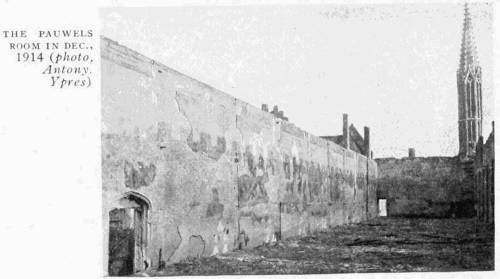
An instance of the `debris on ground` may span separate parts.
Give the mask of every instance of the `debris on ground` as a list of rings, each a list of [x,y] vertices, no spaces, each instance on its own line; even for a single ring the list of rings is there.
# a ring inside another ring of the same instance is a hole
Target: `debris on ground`
[[[167,265],[163,271],[150,271],[148,275],[155,276],[185,275],[258,274],[304,274],[370,272],[410,272],[433,271],[465,271],[494,270],[494,225],[480,225],[472,219],[416,219],[394,218],[378,218],[364,223],[344,225],[303,237],[294,237],[271,244],[266,244],[250,249],[235,251],[211,257],[191,258],[178,263]]]

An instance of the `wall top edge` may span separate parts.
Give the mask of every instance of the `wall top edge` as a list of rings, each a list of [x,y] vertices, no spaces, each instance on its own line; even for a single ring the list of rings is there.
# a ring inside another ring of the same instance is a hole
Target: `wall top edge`
[[[403,157],[399,158],[393,157],[389,157],[375,158],[372,160],[379,161],[409,161],[416,160],[414,161],[429,160],[456,160],[459,158],[456,156],[430,156],[426,157],[422,156],[420,157],[413,157],[415,158]]]
[[[263,111],[255,106],[233,96],[210,85],[191,77],[165,65],[138,52],[125,46],[114,40],[101,35],[100,37],[101,43],[101,57],[116,63],[121,58],[107,56],[109,53],[122,51],[122,55],[124,53],[133,57],[140,62],[153,65],[164,71],[180,76],[196,83],[202,87],[206,88],[215,93],[220,95],[225,98],[233,100],[235,104],[239,103],[239,104],[247,107],[254,111],[266,116],[281,120],[280,125],[286,125],[291,128],[298,131],[304,135],[304,139],[311,138],[313,139],[321,145],[329,147],[339,148],[347,152],[351,152],[360,157],[367,158],[362,154],[360,154],[352,150],[348,150],[332,141],[327,140],[312,134],[302,129],[291,122],[273,117],[271,113]],[[373,161],[374,159],[369,160]]]

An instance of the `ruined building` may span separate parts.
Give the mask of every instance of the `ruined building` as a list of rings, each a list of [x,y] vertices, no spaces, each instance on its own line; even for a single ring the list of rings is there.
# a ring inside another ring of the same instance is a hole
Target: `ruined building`
[[[471,217],[475,215],[484,221],[492,220],[493,206],[493,180],[494,158],[493,131],[484,147],[482,141],[482,92],[481,69],[474,40],[471,16],[466,3],[465,8],[459,63],[457,73],[458,109],[459,153],[457,157],[415,157],[415,150],[410,149],[409,156],[401,159],[391,158],[385,158],[377,159],[379,170],[378,188],[377,192],[378,198],[387,201],[387,210],[389,216],[419,216],[442,217]]]
[[[373,158],[373,153],[370,147],[370,131],[369,127],[364,126],[364,136],[361,135],[353,124],[349,125],[348,115],[343,113],[343,131],[342,135],[330,136],[322,136],[321,138],[334,142],[339,145],[344,147],[344,148],[352,150],[360,154],[364,155],[368,158]]]
[[[126,275],[149,268],[160,269],[167,264],[189,257],[208,256],[262,244],[291,236],[302,235],[345,223],[362,221],[377,215],[375,182],[377,176],[377,164],[365,155],[370,154],[369,138],[344,132],[343,145],[310,134],[291,123],[277,107],[270,113],[266,107],[259,109],[214,88],[165,66],[109,39],[101,38],[102,112],[102,172],[103,194],[103,268],[106,275]],[[353,145],[347,137],[354,138]]]
[[[474,217],[474,187],[473,180],[463,168],[460,160],[456,157],[441,156],[427,157],[416,157],[413,152],[409,152],[409,156],[402,158],[375,158],[379,171],[379,177],[377,183],[377,198],[387,203],[387,216],[420,217]]]
[[[494,223],[494,183],[495,163],[494,140],[494,121],[492,124],[492,130],[488,138],[484,144],[482,135],[476,146],[476,152],[474,162],[475,192],[476,202],[476,214],[478,220],[490,223]]]

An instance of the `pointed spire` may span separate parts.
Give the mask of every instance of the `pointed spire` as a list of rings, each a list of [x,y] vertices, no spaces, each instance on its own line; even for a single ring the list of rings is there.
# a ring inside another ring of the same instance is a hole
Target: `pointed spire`
[[[462,40],[461,47],[460,62],[459,69],[463,70],[471,65],[478,65],[478,60],[476,47],[474,39],[471,16],[469,10],[468,4],[466,1],[464,8],[465,12],[464,13],[464,18]]]

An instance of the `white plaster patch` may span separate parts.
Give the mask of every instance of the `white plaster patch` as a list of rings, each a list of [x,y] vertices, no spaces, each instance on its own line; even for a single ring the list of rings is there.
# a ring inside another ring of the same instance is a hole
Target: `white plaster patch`
[[[324,218],[322,220],[322,229],[327,229],[327,220],[328,219]]]
[[[228,251],[228,241],[229,239],[228,234],[224,233],[222,238],[223,242],[223,246],[222,253],[227,253]]]
[[[218,237],[218,235],[214,235],[214,247],[211,255],[213,256],[218,254],[219,253],[218,246],[219,241],[218,240],[219,235]]]
[[[299,218],[298,227],[299,225],[298,234],[299,236],[303,236],[303,232],[304,230],[303,226],[304,224],[302,216],[300,216]]]
[[[171,125],[171,135],[173,139],[177,140],[181,140],[181,129],[180,125],[174,123],[174,124]]]
[[[211,101],[211,97],[209,93],[207,91],[204,95],[205,100],[207,101]]]
[[[158,103],[158,97],[155,91],[153,90],[151,91],[151,95],[152,103],[155,105],[159,104]]]
[[[140,87],[144,88],[148,88],[149,87],[151,82],[150,78],[146,78],[142,77],[140,78],[138,83]],[[137,96],[139,92],[137,91],[135,93]]]
[[[272,223],[270,219],[268,219],[266,224],[265,235],[265,243],[269,243],[273,242],[274,233]]]
[[[222,244],[222,253],[226,253],[229,251],[228,246],[229,240],[229,236],[225,233],[226,229],[222,222],[223,221],[219,221],[217,228],[217,232],[214,236],[214,246],[211,256],[216,255],[220,252],[219,249],[219,245]]]
[[[242,112],[242,106],[238,104],[237,106],[236,104],[236,114],[237,116],[241,116]]]
[[[356,156],[354,156],[354,167],[355,165],[354,170],[354,188],[358,187],[357,186],[357,179],[358,163],[358,157]]]
[[[199,130],[193,129],[192,130],[192,138],[193,142],[196,142],[200,140],[200,135],[198,131]]]
[[[277,241],[276,237],[277,236],[273,233],[271,241],[271,243],[275,243]]]
[[[217,136],[213,136],[211,135],[209,139],[210,139],[210,146],[214,146],[217,145],[217,138],[218,138]]]
[[[277,132],[276,134],[276,129],[278,126],[273,124],[272,127],[272,142],[277,142],[276,136]]]
[[[268,156],[268,148],[264,141],[264,132],[262,131],[258,134],[256,133],[252,134],[251,140],[252,149],[252,153],[255,157],[259,155],[258,147],[262,148],[262,154],[261,154],[264,160],[267,160]]]
[[[219,234],[223,232],[224,230],[224,225],[223,227],[222,221],[219,221],[217,228],[217,231]]]
[[[257,134],[253,134],[252,137],[251,142],[252,150],[252,154],[257,157],[258,153],[257,147],[261,144],[261,140]]]
[[[297,158],[298,160],[299,158],[299,152],[296,144],[294,140],[291,150],[292,156]]]

